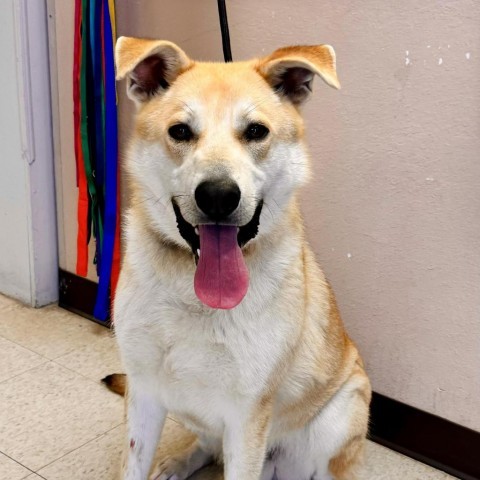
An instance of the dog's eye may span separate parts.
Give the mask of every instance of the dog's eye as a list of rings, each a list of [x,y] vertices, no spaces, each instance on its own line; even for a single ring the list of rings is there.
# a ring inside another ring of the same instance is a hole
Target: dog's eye
[[[261,124],[256,123],[249,124],[244,134],[245,138],[249,141],[256,141],[264,139],[269,133],[269,129],[265,126]]]
[[[171,126],[168,130],[170,137],[177,141],[187,142],[193,138],[193,133],[188,125],[182,123]]]

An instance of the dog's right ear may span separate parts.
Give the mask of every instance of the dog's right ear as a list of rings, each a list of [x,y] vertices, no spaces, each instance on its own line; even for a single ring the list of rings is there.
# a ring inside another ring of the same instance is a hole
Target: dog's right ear
[[[144,103],[153,96],[166,91],[172,82],[182,73],[187,70],[193,65],[193,61],[175,44],[167,41],[141,39],[128,37],[121,37],[117,40],[115,52],[117,81],[127,77],[127,95],[138,104]]]

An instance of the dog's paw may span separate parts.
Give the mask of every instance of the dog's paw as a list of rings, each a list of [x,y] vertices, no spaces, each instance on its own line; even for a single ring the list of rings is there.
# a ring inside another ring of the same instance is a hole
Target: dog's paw
[[[194,442],[191,446],[182,452],[172,456],[166,455],[158,462],[152,471],[153,471],[148,480],[185,480],[198,470],[202,468],[213,461],[213,456],[198,444],[198,442]]]
[[[188,465],[186,461],[181,459],[175,458],[168,458],[163,461],[157,464],[153,470],[153,473],[150,475],[149,480],[184,480],[188,478],[192,472]]]

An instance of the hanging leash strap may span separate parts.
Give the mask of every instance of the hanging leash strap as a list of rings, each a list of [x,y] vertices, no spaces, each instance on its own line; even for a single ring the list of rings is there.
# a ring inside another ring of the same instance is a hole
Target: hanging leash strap
[[[222,42],[224,57],[225,62],[232,62],[232,56],[230,40],[227,12],[225,0],[217,0],[218,6],[220,25],[222,38]]]
[[[115,0],[76,0],[75,7],[74,59],[73,80],[75,153],[77,173],[78,198],[77,275],[86,276],[88,271],[88,246],[92,232],[96,242],[94,262],[99,279],[94,315],[99,320],[104,321],[109,318],[110,304],[117,283],[120,259],[119,195],[117,101],[114,60],[115,28]]]
[[[103,204],[103,187],[105,175],[104,126],[104,85],[103,76],[104,70],[103,66],[102,39],[102,14],[103,1],[96,0],[90,7],[90,37],[93,96],[93,113],[92,124],[94,132],[95,166],[95,181],[99,198],[99,203]]]
[[[116,212],[116,222],[115,239],[114,244],[112,266],[110,287],[111,295],[111,305],[113,305],[120,272],[121,258],[121,216],[120,211],[121,201],[120,166],[118,165],[117,170],[118,173],[117,178],[117,189]],[[112,39],[112,45],[115,45],[117,36],[115,16],[115,0],[108,0],[109,6],[110,18],[114,20],[111,21]],[[116,102],[118,105],[118,92],[116,92]]]
[[[77,223],[78,228],[77,241],[77,253],[76,274],[82,276],[86,276],[88,271],[88,246],[90,235],[89,208],[89,198],[87,181],[83,156],[81,130],[81,100],[80,85],[82,49],[82,3],[77,1],[75,7],[74,53],[73,86],[74,118],[74,141],[76,165],[76,178],[78,190]]]
[[[105,147],[105,195],[104,232],[101,255],[102,255],[99,276],[99,281],[96,304],[94,311],[95,318],[104,321],[109,317],[110,309],[110,286],[117,225],[117,212],[118,162],[118,138],[116,92],[114,58],[113,30],[112,25],[115,21],[115,12],[110,10],[109,1],[103,0],[104,28],[103,34],[104,50],[104,61],[105,69],[104,73],[105,91],[105,136],[106,140]]]
[[[89,200],[88,219],[89,230],[88,235],[88,241],[90,238],[91,226],[93,223],[93,232],[96,238],[98,238],[99,232],[99,220],[97,212],[97,196],[92,163],[91,138],[90,132],[91,130],[88,120],[90,112],[89,92],[91,91],[90,82],[90,56],[89,33],[89,8],[88,1],[84,0],[82,4],[81,47],[80,82],[80,128],[82,155]]]

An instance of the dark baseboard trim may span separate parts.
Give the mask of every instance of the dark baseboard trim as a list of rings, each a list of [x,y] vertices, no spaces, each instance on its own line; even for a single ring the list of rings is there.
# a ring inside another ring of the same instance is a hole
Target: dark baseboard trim
[[[480,433],[453,423],[449,421],[374,392],[371,407],[371,417],[370,438],[375,442],[439,469],[464,480],[480,480]],[[60,269],[59,274],[59,305],[67,309],[108,327],[109,323],[99,322],[92,317],[96,298],[97,284],[89,280]]]
[[[378,443],[464,480],[480,480],[480,433],[387,397],[378,393],[374,393],[371,406],[371,418],[370,439]]]
[[[61,269],[59,269],[59,306],[65,309],[73,312],[106,327],[110,327],[110,320],[103,322],[95,319],[93,315],[97,292],[97,284],[94,282]]]

